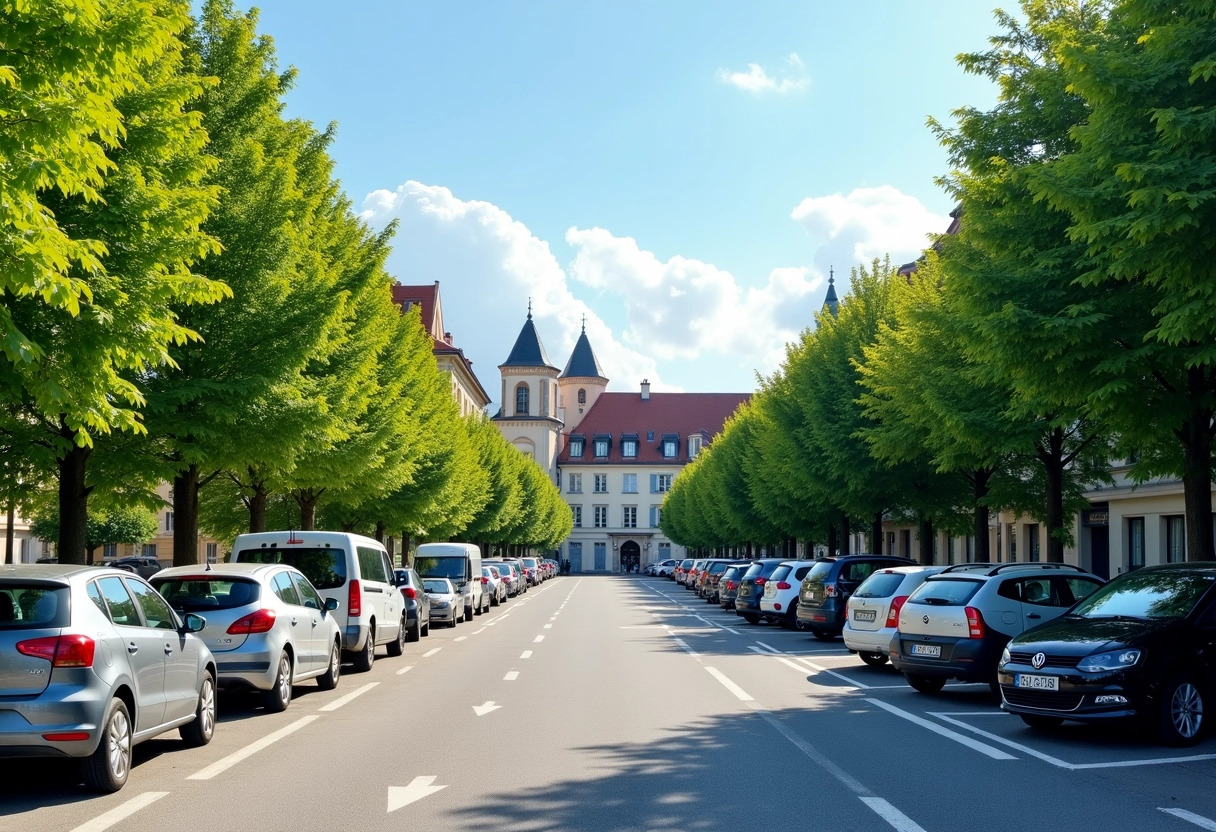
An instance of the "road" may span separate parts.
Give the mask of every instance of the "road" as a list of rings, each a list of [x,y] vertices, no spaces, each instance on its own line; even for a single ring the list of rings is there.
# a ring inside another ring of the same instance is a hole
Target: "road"
[[[1163,749],[1128,728],[1068,726],[1047,735],[1032,732],[991,704],[984,686],[951,685],[937,697],[914,693],[891,668],[867,668],[840,645],[771,626],[751,626],[662,578],[575,575],[557,578],[458,628],[435,629],[398,659],[381,655],[369,673],[345,672],[337,689],[328,693],[303,683],[286,713],[265,714],[249,696],[224,695],[215,740],[202,749],[185,749],[174,734],[140,745],[128,785],[115,795],[96,796],[75,785],[73,768],[47,762],[0,762],[0,830],[68,832],[195,830],[700,830],[797,830],[933,832],[988,830],[1216,830],[1216,738],[1186,750]]]

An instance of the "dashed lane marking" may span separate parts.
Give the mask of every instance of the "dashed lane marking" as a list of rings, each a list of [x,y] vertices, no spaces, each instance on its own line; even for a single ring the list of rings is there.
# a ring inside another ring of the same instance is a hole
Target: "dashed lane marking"
[[[89,821],[74,828],[71,832],[102,832],[106,830],[170,793],[169,792],[145,792],[96,817]]]
[[[544,638],[545,638],[544,635],[538,635],[534,638],[533,643],[538,643],[543,642]]]
[[[435,647],[423,654],[422,658],[427,658],[432,656],[439,652],[443,648],[439,647]]]
[[[1201,828],[1212,832],[1216,832],[1216,821],[1183,809],[1175,808],[1159,808],[1160,811],[1191,823]]]
[[[524,650],[520,657],[522,659],[527,659],[531,657],[533,651],[529,650]]]
[[[504,677],[504,681],[513,681],[517,679],[519,675],[519,671],[509,671]]]
[[[256,741],[187,777],[188,780],[209,780],[252,755],[300,729],[319,718],[317,715],[310,715],[301,718],[294,722]]]
[[[323,712],[331,712],[340,708],[359,696],[370,690],[379,684],[378,682],[370,682],[318,709]]]
[[[753,697],[748,694],[739,686],[715,668],[711,667],[704,668],[741,701],[753,701]]]
[[[413,669],[413,666],[405,666],[397,671],[395,675],[402,675],[409,671]]]

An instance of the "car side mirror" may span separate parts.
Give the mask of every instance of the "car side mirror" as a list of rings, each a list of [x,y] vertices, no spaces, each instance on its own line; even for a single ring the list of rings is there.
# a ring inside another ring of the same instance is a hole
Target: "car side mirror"
[[[326,611],[336,611],[339,607],[339,601],[334,598],[327,598],[325,602],[325,607],[324,607]]]
[[[184,628],[185,632],[192,633],[196,633],[202,631],[208,625],[204,617],[194,613],[187,613],[185,616]]]

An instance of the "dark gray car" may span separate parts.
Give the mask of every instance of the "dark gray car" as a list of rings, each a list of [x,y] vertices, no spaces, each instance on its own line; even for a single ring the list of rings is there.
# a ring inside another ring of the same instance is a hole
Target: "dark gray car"
[[[404,597],[407,622],[406,641],[416,642],[423,636],[429,635],[430,623],[430,600],[424,589],[422,580],[412,567],[396,568],[395,577],[397,586]]]

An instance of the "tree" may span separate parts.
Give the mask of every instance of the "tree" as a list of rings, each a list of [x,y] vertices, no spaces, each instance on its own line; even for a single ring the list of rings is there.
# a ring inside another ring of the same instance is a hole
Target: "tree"
[[[142,506],[122,506],[107,511],[91,511],[86,525],[85,548],[88,563],[94,563],[96,550],[107,545],[125,543],[140,543],[154,537],[160,529],[156,513]],[[70,562],[65,558],[66,554],[59,545],[60,520],[56,511],[52,509],[38,515],[31,521],[31,532],[36,537],[56,543],[60,562]]]

